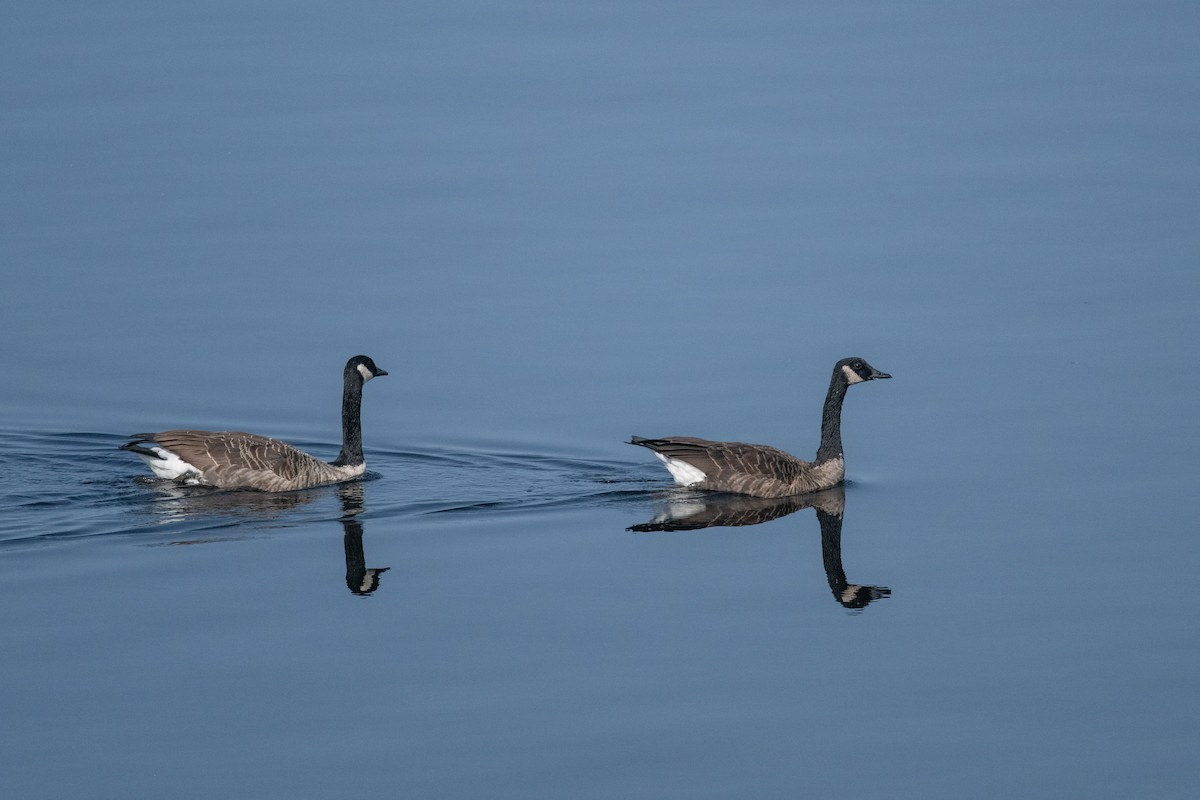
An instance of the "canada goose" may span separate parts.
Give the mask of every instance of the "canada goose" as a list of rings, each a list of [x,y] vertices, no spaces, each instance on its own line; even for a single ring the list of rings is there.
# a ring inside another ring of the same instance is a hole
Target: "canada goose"
[[[158,477],[185,484],[279,492],[351,480],[364,474],[360,413],[364,382],[389,373],[377,367],[370,357],[359,355],[350,359],[345,366],[342,411],[343,443],[338,457],[333,462],[324,462],[280,441],[248,433],[228,431],[171,430],[157,433],[135,434],[130,442],[120,447],[141,457]]]
[[[691,437],[671,437],[652,439],[633,436],[629,443],[649,448],[666,466],[678,485],[697,489],[745,494],[766,498],[782,497],[822,490],[841,484],[845,473],[840,427],[841,410],[847,388],[855,383],[892,377],[873,368],[864,359],[852,357],[840,360],[835,364],[823,411],[821,442],[814,462],[803,461],[773,447],[735,442],[717,442]]]

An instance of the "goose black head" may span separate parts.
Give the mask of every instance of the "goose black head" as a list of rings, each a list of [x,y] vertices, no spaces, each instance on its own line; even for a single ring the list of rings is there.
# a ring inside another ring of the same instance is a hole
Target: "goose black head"
[[[375,377],[388,375],[388,373],[382,369],[377,367],[373,360],[369,357],[364,355],[359,355],[350,359],[347,363],[346,368],[346,372],[356,371],[361,377],[364,383]]]
[[[848,384],[852,384],[870,380],[891,378],[890,374],[878,371],[863,359],[858,357],[851,357],[840,360],[835,366],[835,370],[840,370]]]

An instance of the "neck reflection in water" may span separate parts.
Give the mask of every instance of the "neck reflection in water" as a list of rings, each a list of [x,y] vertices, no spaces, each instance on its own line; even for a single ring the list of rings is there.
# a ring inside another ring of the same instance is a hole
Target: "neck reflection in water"
[[[391,567],[375,568],[367,568],[363,545],[363,527],[357,516],[363,509],[364,490],[362,483],[347,483],[339,486],[339,496],[342,506],[342,516],[340,520],[344,531],[344,545],[347,588],[355,595],[364,596],[370,595],[379,588],[382,573],[388,571]]]
[[[844,487],[839,486],[817,493],[780,498],[759,498],[743,495],[720,493],[699,493],[675,489],[674,496],[663,504],[650,522],[631,526],[626,530],[634,532],[670,532],[696,530],[711,527],[755,525],[782,517],[807,508],[815,509],[821,532],[823,565],[834,599],[845,608],[856,610],[864,608],[872,602],[890,596],[892,591],[887,587],[848,583],[842,562],[841,539],[845,502]]]

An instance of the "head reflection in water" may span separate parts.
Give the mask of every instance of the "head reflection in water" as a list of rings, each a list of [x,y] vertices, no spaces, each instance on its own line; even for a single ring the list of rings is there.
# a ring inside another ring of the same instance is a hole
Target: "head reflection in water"
[[[666,532],[696,530],[709,527],[753,525],[779,518],[809,507],[814,508],[821,528],[823,565],[834,599],[846,609],[861,610],[874,601],[889,597],[892,592],[888,587],[852,584],[847,581],[841,558],[841,538],[845,499],[843,486],[838,486],[818,493],[780,498],[757,498],[744,495],[688,492],[683,490],[673,490],[674,496],[661,507],[650,522],[632,526],[626,530],[637,532]]]

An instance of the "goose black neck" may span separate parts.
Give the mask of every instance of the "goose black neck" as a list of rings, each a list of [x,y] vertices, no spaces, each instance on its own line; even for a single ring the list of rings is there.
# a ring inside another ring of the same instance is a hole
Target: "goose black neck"
[[[337,459],[332,463],[336,466],[354,466],[364,463],[362,444],[361,421],[361,401],[364,380],[356,370],[347,369],[344,378],[344,385],[342,411],[343,444]]]
[[[822,535],[822,547],[823,563],[829,586],[835,598],[841,601],[842,594],[846,590],[848,583],[844,570],[841,551],[842,515],[836,515],[828,513],[818,508],[816,512]]]
[[[822,418],[821,439],[816,458],[818,463],[843,457],[842,441],[840,431],[842,406],[849,383],[840,368],[835,368],[824,404]]]

